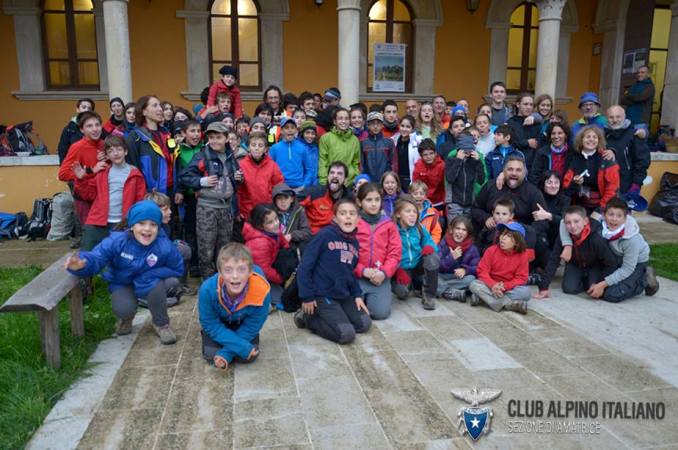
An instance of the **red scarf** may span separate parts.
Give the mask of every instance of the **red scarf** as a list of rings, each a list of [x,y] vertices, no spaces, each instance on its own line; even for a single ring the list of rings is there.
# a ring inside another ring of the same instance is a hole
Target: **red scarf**
[[[451,235],[445,235],[445,241],[447,246],[452,249],[456,249],[457,247],[461,247],[462,253],[465,253],[470,247],[473,243],[473,240],[468,236],[460,243],[455,241]]]
[[[591,229],[590,225],[588,222],[583,229],[579,237],[574,237],[573,235],[573,242],[575,246],[575,247],[579,247],[588,237],[590,235]]]

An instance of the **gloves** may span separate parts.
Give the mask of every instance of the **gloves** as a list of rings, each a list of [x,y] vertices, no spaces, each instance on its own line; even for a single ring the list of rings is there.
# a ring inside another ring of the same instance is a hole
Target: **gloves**
[[[641,189],[640,185],[633,183],[630,187],[628,191],[629,193],[633,193],[636,194],[640,193],[640,189]]]
[[[395,279],[397,284],[408,286],[411,282],[411,278],[409,274],[404,269],[400,268],[396,271],[395,275]]]
[[[436,251],[435,250],[432,246],[426,245],[428,246],[424,246],[422,250],[422,254],[423,256],[427,256],[432,254]]]

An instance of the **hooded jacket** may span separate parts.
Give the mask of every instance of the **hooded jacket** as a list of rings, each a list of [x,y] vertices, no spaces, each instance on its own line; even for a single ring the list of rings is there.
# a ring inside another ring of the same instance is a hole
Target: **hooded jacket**
[[[308,244],[302,256],[297,273],[297,280],[299,288],[299,296],[303,302],[310,302],[314,300],[323,301],[324,298],[344,300],[362,296],[362,291],[353,272],[358,263],[359,257],[359,245],[354,233],[349,234],[342,232],[338,225],[333,223],[321,230]]]
[[[327,177],[329,168],[332,162],[337,161],[342,161],[348,166],[348,174],[344,183],[348,188],[352,185],[355,178],[360,173],[360,143],[353,133],[351,129],[340,131],[334,126],[331,131],[325,134],[320,138],[319,145],[319,158],[318,177],[321,184],[327,184]]]
[[[193,194],[193,190],[187,187],[182,183],[180,181],[180,174],[186,169],[195,155],[201,151],[204,145],[201,141],[194,148],[185,143],[180,144],[175,159],[175,171],[178,181],[176,184],[176,191],[185,194]]]
[[[248,281],[247,291],[243,300],[232,313],[225,305],[220,297],[219,274],[215,274],[202,283],[199,291],[198,308],[200,324],[205,333],[215,342],[223,347],[217,354],[230,361],[236,356],[246,360],[254,347],[251,342],[259,333],[268,317],[270,302],[270,286],[259,267],[255,265]],[[228,325],[238,325],[236,330],[232,330]]]
[[[419,224],[411,227],[404,228],[397,224],[402,244],[402,255],[400,267],[407,270],[415,269],[418,265],[422,258],[422,251],[425,246],[430,246],[437,252],[437,246],[428,231]]]
[[[225,163],[223,163],[216,152],[206,145],[201,151],[194,156],[189,165],[180,175],[181,183],[195,191],[202,191],[197,194],[199,200],[201,195],[213,197],[210,191],[214,191],[214,188],[203,188],[200,183],[200,178],[215,175],[221,178],[226,171],[229,180],[236,192],[238,184],[235,180],[234,175],[239,168],[238,164],[230,151],[226,150],[226,156]],[[230,206],[235,216],[239,213],[238,208],[237,196],[235,192],[230,198],[230,203],[227,199],[223,199],[224,207]]]
[[[256,162],[250,153],[240,161],[239,166],[243,174],[243,180],[238,187],[237,192],[238,203],[241,216],[247,220],[252,209],[259,203],[272,203],[272,187],[283,182],[284,178],[278,166],[268,155],[264,154],[260,161]]]
[[[463,207],[470,207],[473,203],[476,192],[484,185],[487,180],[487,171],[485,163],[485,158],[479,151],[477,153],[479,157],[477,160],[469,156],[462,159],[456,157],[457,153],[457,148],[447,156],[445,163],[445,178],[449,194],[448,203],[454,203]]]
[[[74,275],[81,277],[91,277],[104,270],[103,277],[108,283],[110,293],[124,286],[133,286],[135,294],[139,298],[144,298],[159,281],[172,277],[180,278],[184,271],[183,259],[177,248],[160,229],[156,238],[148,247],[140,244],[134,237],[131,231],[113,232],[90,252],[80,251],[80,258],[87,260],[85,267],[76,271],[68,270]]]
[[[358,223],[356,236],[359,243],[359,260],[354,272],[356,278],[362,278],[363,271],[368,268],[376,268],[384,272],[386,278],[391,278],[395,273],[400,263],[402,255],[402,245],[396,225],[388,216],[383,215],[376,225],[372,225],[363,219]]]
[[[308,156],[308,164],[309,162],[305,184],[307,186],[311,186],[319,184],[318,180],[319,164],[319,148],[317,143],[315,142],[308,144],[302,137],[298,137],[299,142],[303,145]]]
[[[288,142],[283,139],[271,147],[268,153],[270,157],[277,165],[282,173],[286,183],[293,188],[297,188],[304,187],[311,184],[316,175],[312,173],[311,163],[306,146],[297,139]]]
[[[619,165],[620,187],[620,193],[624,194],[628,191],[632,184],[642,186],[644,180],[651,162],[651,156],[646,140],[633,135],[636,131],[627,118],[620,128],[614,130],[608,126],[605,130],[605,135],[607,143],[607,148],[611,148],[615,153],[615,159]]]
[[[376,135],[370,134],[367,139],[363,140],[360,144],[361,148],[361,172],[369,175],[372,180],[380,180],[384,173],[388,171],[398,171],[398,162],[393,141],[389,138],[385,137],[381,132]]]
[[[447,235],[440,241],[438,248],[440,256],[440,262],[439,273],[453,273],[456,269],[461,268],[465,269],[467,275],[471,275],[475,276],[477,273],[477,269],[480,259],[480,253],[477,247],[473,244],[464,252],[460,258],[456,259],[452,256],[451,249],[456,249],[459,245],[451,236]]]
[[[222,79],[220,79],[210,86],[208,97],[207,106],[215,106],[218,93],[226,91],[231,99],[231,106],[230,111],[237,119],[243,115],[242,106],[241,95],[239,87],[235,84],[230,87],[226,86]]]
[[[436,155],[433,163],[429,165],[422,159],[417,160],[414,166],[412,181],[422,181],[428,186],[427,198],[435,205],[443,204],[445,200],[445,164],[442,158],[438,155]]]
[[[92,178],[81,180],[76,180],[74,187],[74,192],[77,197],[92,204],[85,225],[104,226],[108,225],[109,205],[109,178],[110,166]],[[130,207],[135,203],[143,199],[146,193],[146,185],[142,173],[136,168],[132,166],[123,187],[122,200],[122,217],[125,218]]]
[[[271,235],[253,227],[249,222],[245,222],[243,226],[242,234],[245,241],[245,246],[250,250],[254,263],[261,267],[267,280],[271,283],[282,285],[284,281],[279,273],[272,267],[280,249],[289,247],[280,230],[275,237]]]
[[[281,183],[274,186],[272,193],[273,204],[278,215],[281,226],[281,230],[284,235],[291,234],[291,239],[290,243],[297,246],[309,240],[312,236],[312,234],[304,208],[299,204],[296,197],[287,212],[281,212],[275,204],[275,200],[276,196],[282,193],[295,197],[295,192],[284,183]]]
[[[127,157],[127,162],[140,169],[146,181],[147,189],[149,192],[154,190],[163,193],[167,193],[169,188],[174,185],[173,156],[174,148],[169,147],[169,143],[174,141],[169,141],[169,134],[160,131],[161,137],[167,150],[167,154],[160,145],[153,140],[151,131],[144,127],[138,127],[129,134],[126,140],[129,151]]]

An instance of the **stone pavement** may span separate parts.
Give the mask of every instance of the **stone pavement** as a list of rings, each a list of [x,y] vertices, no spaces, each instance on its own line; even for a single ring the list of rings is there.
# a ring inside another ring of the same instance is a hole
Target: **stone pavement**
[[[606,329],[593,319],[595,315],[602,317],[620,307],[556,294],[555,298],[531,304],[545,316],[533,310],[525,317],[509,312],[495,313],[486,308],[441,301],[435,311],[424,311],[415,297],[403,303],[395,300],[392,318],[377,323],[348,347],[335,345],[293,325],[292,315],[276,312],[269,317],[261,336],[261,357],[252,365],[237,365],[223,373],[202,361],[195,298],[189,299],[171,311],[172,324],[180,339],[175,346],[163,347],[146,324],[100,405],[78,448],[171,449],[254,448],[258,447],[350,449],[395,448],[522,448],[678,448],[678,391],[674,372],[668,371],[668,380],[652,373],[664,363],[655,361],[654,367],[624,351],[624,346],[614,345],[615,327],[625,322],[617,318]],[[601,419],[598,435],[513,433],[518,425],[508,423],[508,405],[510,400],[652,401],[665,403],[666,417],[662,420]],[[457,429],[457,412],[467,404],[451,396],[450,389],[469,389],[502,389],[501,397],[486,405],[494,409],[492,432],[474,443]],[[657,328],[671,336],[661,346],[673,364],[678,354],[675,294],[678,283],[664,284],[657,298],[641,298],[622,306],[628,325],[640,311],[659,307],[659,311],[674,318]],[[582,306],[583,320],[580,325],[570,323],[569,312],[563,317],[559,306],[573,301]]]

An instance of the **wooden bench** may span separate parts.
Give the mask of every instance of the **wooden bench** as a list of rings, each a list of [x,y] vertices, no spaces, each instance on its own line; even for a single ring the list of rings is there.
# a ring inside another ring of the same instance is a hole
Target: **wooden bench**
[[[61,364],[60,343],[60,335],[58,311],[58,305],[65,296],[69,295],[72,335],[80,337],[84,336],[84,321],[83,294],[79,278],[70,274],[63,268],[68,255],[64,255],[17,292],[0,307],[0,313],[21,312],[36,312],[40,323],[41,344],[48,366],[54,369],[59,369]]]

